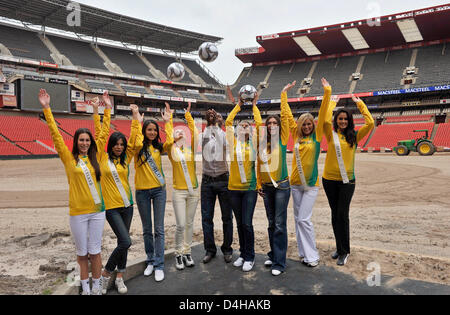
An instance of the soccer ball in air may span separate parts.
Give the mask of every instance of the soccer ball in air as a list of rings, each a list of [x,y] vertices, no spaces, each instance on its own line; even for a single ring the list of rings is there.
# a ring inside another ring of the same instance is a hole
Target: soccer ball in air
[[[183,65],[179,63],[175,62],[175,63],[170,64],[167,70],[167,75],[169,79],[174,81],[178,81],[182,80],[185,74],[185,70]]]
[[[218,56],[218,50],[217,46],[213,43],[209,42],[204,42],[199,48],[199,49],[198,53],[201,60],[205,62],[213,62]]]
[[[244,101],[251,101],[255,98],[257,91],[255,87],[251,85],[245,85],[240,89],[239,93],[239,97]]]

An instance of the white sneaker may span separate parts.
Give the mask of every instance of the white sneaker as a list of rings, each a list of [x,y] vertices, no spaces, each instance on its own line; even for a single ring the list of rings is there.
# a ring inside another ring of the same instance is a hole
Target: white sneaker
[[[236,267],[240,267],[243,266],[244,262],[244,259],[241,257],[240,257],[232,264]]]
[[[183,259],[184,263],[187,267],[193,267],[195,264],[194,260],[192,258],[191,254],[185,254],[187,255],[183,255]]]
[[[82,291],[81,295],[91,295],[91,292],[83,291]]]
[[[181,270],[183,270],[185,267],[183,260],[183,257],[180,255],[178,255],[175,257],[176,269]]]
[[[248,271],[252,270],[254,263],[254,261],[245,261],[243,265],[242,269],[244,272],[248,272]]]
[[[155,281],[160,282],[164,280],[164,271],[162,270],[155,270]]]
[[[270,259],[269,259],[265,261],[264,264],[265,267],[271,267],[273,263]]]
[[[144,272],[144,276],[149,276],[153,273],[153,269],[154,269],[153,265],[148,265],[145,270]]]
[[[109,286],[110,277],[103,277],[102,275],[101,279],[103,280],[101,280],[102,286],[101,284],[102,288],[102,293],[104,296],[107,292],[107,290]]]
[[[278,270],[274,269],[273,268],[271,272],[273,276],[279,276],[282,272]]]
[[[126,294],[127,292],[127,287],[125,286],[123,278],[116,278],[115,283],[116,286],[119,293],[122,294]]]

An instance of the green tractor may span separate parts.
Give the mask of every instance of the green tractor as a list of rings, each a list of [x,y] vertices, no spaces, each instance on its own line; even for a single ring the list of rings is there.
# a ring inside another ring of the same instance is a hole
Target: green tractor
[[[397,146],[393,148],[398,156],[404,156],[408,155],[411,151],[415,152],[419,152],[420,155],[432,155],[435,153],[436,149],[432,142],[429,138],[429,134],[428,130],[414,130],[414,132],[425,132],[425,136],[421,138],[414,140],[403,140],[398,142]]]

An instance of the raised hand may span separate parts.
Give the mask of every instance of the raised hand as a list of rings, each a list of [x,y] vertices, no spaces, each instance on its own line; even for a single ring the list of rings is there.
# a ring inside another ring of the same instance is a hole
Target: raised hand
[[[296,84],[296,81],[292,81],[294,82],[288,84],[283,88],[282,93],[286,92],[293,88]]]
[[[338,103],[340,99],[341,98],[337,95],[332,95],[330,99],[332,101],[336,103]]]
[[[50,97],[48,93],[47,93],[45,89],[40,89],[38,96],[39,101],[43,109],[47,109],[50,108]]]
[[[169,103],[165,102],[165,111],[161,114],[163,119],[166,123],[170,121],[171,115],[173,114],[174,110],[171,110],[170,105]]]
[[[96,98],[91,99],[90,105],[91,104],[93,108],[93,113],[96,115],[98,115],[99,111],[98,112],[99,104],[100,102],[98,97],[94,97]]]
[[[111,109],[112,109],[112,105],[109,95],[108,91],[104,91],[102,98],[103,102],[106,104],[106,108]]]
[[[135,104],[130,104],[130,109],[132,112],[133,116],[133,120],[138,120],[140,124],[141,123],[144,121],[144,113],[141,115],[139,112],[139,107]]]
[[[357,103],[361,101],[363,101],[358,97],[356,97],[353,93],[352,96],[352,100],[356,103]]]
[[[257,92],[252,102],[253,106],[257,106],[257,104],[260,94],[261,93]]]
[[[324,88],[326,87],[330,87],[330,85],[328,81],[324,78],[322,78],[321,81]]]
[[[191,108],[191,102],[188,102],[188,106],[185,110],[185,114],[187,112],[190,112]]]

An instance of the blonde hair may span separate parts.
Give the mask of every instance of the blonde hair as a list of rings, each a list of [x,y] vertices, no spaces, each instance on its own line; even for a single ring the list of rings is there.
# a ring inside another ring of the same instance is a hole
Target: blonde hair
[[[297,123],[298,130],[297,131],[298,138],[300,139],[304,137],[302,129],[303,124],[308,120],[311,120],[313,127],[311,134],[315,132],[315,129],[314,118],[311,113],[306,113],[304,114],[303,114],[298,118]]]

